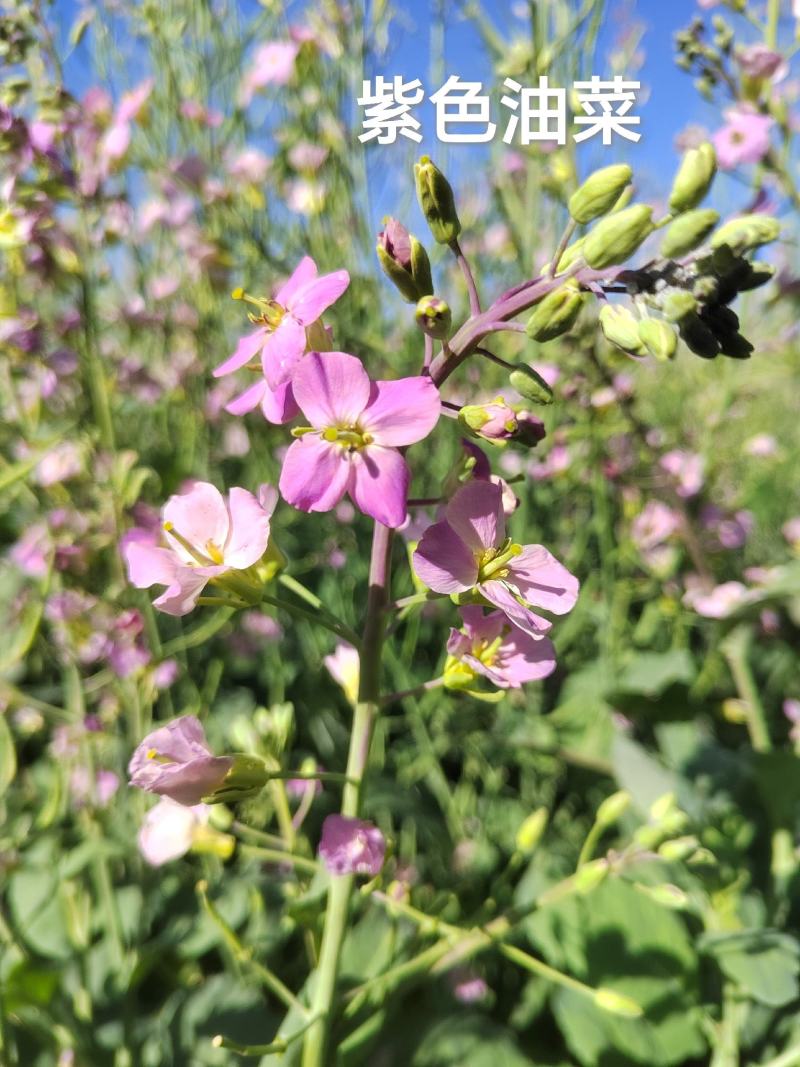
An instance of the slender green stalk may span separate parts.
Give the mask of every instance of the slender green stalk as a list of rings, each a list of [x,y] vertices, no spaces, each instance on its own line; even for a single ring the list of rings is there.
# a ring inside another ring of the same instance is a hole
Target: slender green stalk
[[[262,594],[262,602],[269,604],[297,618],[313,622],[321,626],[357,647],[359,646],[359,639],[353,630],[326,610],[318,608],[311,610],[267,594]]]
[[[374,528],[366,615],[361,646],[359,692],[352,727],[346,773],[348,781],[344,788],[341,812],[345,817],[356,817],[359,812],[363,779],[367,764],[374,721],[380,707],[380,663],[385,624],[385,610],[389,586],[392,531],[376,522]],[[313,992],[312,1012],[318,1019],[309,1031],[304,1045],[302,1067],[321,1067],[325,1064],[332,1019],[332,1007],[335,995],[341,949],[345,934],[349,904],[353,886],[353,876],[333,877],[329,891],[319,960]]]
[[[721,650],[728,663],[740,697],[743,703],[748,731],[753,749],[758,752],[769,752],[772,747],[764,708],[749,663],[749,652],[752,636],[748,625],[739,625],[721,642]]]
[[[319,869],[319,865],[315,860],[277,849],[267,848],[242,843],[238,848],[242,855],[249,856],[262,861],[288,865],[312,875],[316,874]]]
[[[775,50],[777,47],[781,0],[769,0],[767,11],[767,20],[765,34],[765,42],[769,48]]]

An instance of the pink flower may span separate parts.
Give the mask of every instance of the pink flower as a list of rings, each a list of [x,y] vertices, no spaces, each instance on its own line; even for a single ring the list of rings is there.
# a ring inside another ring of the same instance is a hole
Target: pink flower
[[[752,456],[762,458],[774,456],[778,451],[778,443],[776,439],[773,435],[765,433],[760,433],[746,440],[743,447],[745,453]]]
[[[208,823],[210,810],[208,806],[200,804],[189,807],[179,804],[165,797],[160,800],[147,814],[138,835],[139,848],[146,861],[152,866],[160,866],[187,853],[192,846],[197,831]]]
[[[180,805],[193,806],[212,793],[221,785],[233,764],[233,758],[213,756],[207,744],[202,726],[195,716],[187,714],[148,734],[137,747],[128,766],[131,785],[170,798]]]
[[[671,537],[680,527],[680,516],[665,504],[656,500],[650,500],[632,522],[631,535],[634,542],[639,549],[645,551],[663,543]]]
[[[319,850],[320,856],[328,870],[334,875],[363,874],[374,876],[380,872],[385,857],[385,840],[380,830],[370,823],[359,819],[333,814],[324,820]]]
[[[771,49],[763,43],[756,43],[745,48],[738,52],[736,58],[743,71],[748,77],[756,79],[770,79],[776,82],[783,80],[788,72],[788,64],[781,54]]]
[[[418,577],[432,590],[448,594],[474,592],[504,612],[512,623],[534,638],[539,638],[551,628],[551,623],[531,610],[531,604],[559,615],[569,612],[577,601],[579,582],[541,545],[519,545],[506,538],[501,488],[490,482],[476,480],[460,488],[445,508],[445,519],[430,526],[425,532],[413,556],[413,565]]]
[[[734,169],[740,165],[760,162],[770,150],[770,132],[775,121],[770,117],[745,108],[733,108],[726,112],[726,124],[714,134],[713,141],[720,167],[726,170]]]
[[[287,451],[278,487],[286,500],[303,511],[328,511],[335,507],[347,492],[361,511],[387,526],[397,528],[405,521],[410,471],[398,448],[420,441],[431,432],[440,414],[440,394],[429,378],[420,377],[371,382],[358,358],[342,352],[312,353],[299,365],[291,381],[295,400],[312,426],[295,431],[299,438]]]
[[[446,686],[453,688],[461,688],[471,683],[477,675],[483,676],[499,688],[519,688],[526,682],[545,678],[552,673],[556,665],[555,649],[547,637],[534,638],[510,623],[503,611],[495,611],[485,614],[481,606],[472,605],[460,608],[463,624],[461,630],[451,629],[447,645],[448,663],[445,668]]]
[[[36,523],[28,528],[19,539],[11,547],[9,551],[9,558],[26,576],[38,579],[43,578],[47,575],[49,568],[49,560],[52,554],[52,544],[48,529],[43,523]]]
[[[244,106],[248,105],[256,91],[270,84],[282,86],[290,81],[294,72],[295,62],[299,49],[298,44],[292,42],[273,41],[264,44],[256,50],[251,67],[246,72],[241,84],[239,94],[240,103]]]
[[[270,532],[270,518],[276,502],[269,487],[263,487],[260,501],[243,488],[232,488],[226,500],[212,484],[197,481],[184,493],[171,497],[163,509],[163,527],[169,536],[165,548],[159,545],[153,532],[138,530],[132,531],[123,539],[121,550],[127,564],[129,580],[138,588],[147,588],[155,584],[166,586],[166,590],[154,601],[154,605],[167,614],[183,615],[192,610],[208,581],[219,581],[227,572],[245,570],[259,561],[267,548]]]
[[[792,724],[789,735],[790,740],[796,744],[800,743],[800,700],[792,698],[788,698],[784,700],[782,707],[783,712],[788,721]]]
[[[277,292],[274,300],[255,301],[261,309],[261,315],[252,318],[260,328],[241,339],[235,353],[213,371],[215,377],[226,375],[242,368],[253,359],[260,355],[264,377],[227,405],[226,410],[235,415],[242,415],[260,405],[265,418],[272,423],[284,423],[294,417],[298,410],[292,394],[291,378],[293,370],[310,346],[307,330],[313,328],[325,310],[339,298],[349,284],[349,273],[342,270],[318,277],[316,263],[306,255],[291,276]],[[317,335],[316,348],[321,343]]]
[[[351,704],[355,704],[358,694],[360,675],[360,660],[358,651],[351,645],[345,642],[339,642],[334,652],[324,657],[323,662],[331,676],[340,686]]]
[[[127,151],[131,138],[131,122],[138,117],[153,89],[153,79],[149,79],[129,92],[123,94],[111,125],[104,136],[100,146],[100,158],[107,164],[123,157]]]
[[[728,616],[746,601],[748,594],[747,587],[740,582],[732,581],[717,586],[707,592],[699,588],[689,588],[684,595],[683,602],[686,606],[693,608],[697,613],[707,618],[720,619]]]
[[[704,460],[700,455],[676,449],[669,452],[662,456],[659,465],[677,481],[676,492],[681,498],[689,498],[695,496],[700,490],[704,483]]]

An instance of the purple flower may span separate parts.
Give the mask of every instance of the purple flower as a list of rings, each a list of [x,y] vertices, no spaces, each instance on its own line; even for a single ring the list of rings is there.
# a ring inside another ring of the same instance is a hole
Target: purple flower
[[[727,617],[743,604],[747,602],[748,596],[747,587],[738,581],[730,581],[717,586],[708,591],[700,587],[689,587],[683,597],[683,603],[704,617],[714,619],[721,619]]]
[[[741,165],[760,162],[770,150],[770,131],[775,122],[771,117],[757,113],[747,108],[735,108],[726,111],[726,124],[714,134],[713,141],[720,167],[725,170],[731,170]]]
[[[335,875],[362,874],[374,876],[379,873],[383,865],[386,845],[382,832],[371,823],[358,819],[335,814],[327,817],[324,821],[319,849],[320,856],[330,873]]]
[[[397,528],[405,521],[410,471],[398,448],[420,441],[432,431],[440,414],[439,392],[428,377],[371,382],[359,359],[342,352],[312,353],[299,364],[291,382],[296,401],[311,425],[294,431],[298,438],[287,451],[278,487],[287,502],[304,511],[329,511],[335,507],[347,492],[360,510],[388,527]]]
[[[483,676],[499,688],[519,688],[526,682],[543,679],[552,673],[556,665],[555,649],[547,637],[534,638],[510,623],[503,611],[495,611],[485,614],[483,608],[477,605],[461,607],[463,625],[460,630],[451,629],[447,645],[448,661],[445,667],[445,685],[451,688],[464,688],[470,685],[477,676]]]
[[[748,77],[756,79],[770,79],[775,82],[779,82],[785,78],[788,72],[788,64],[781,54],[771,49],[763,43],[756,43],[741,50],[737,53],[736,58],[743,71]]]
[[[541,545],[519,545],[506,538],[501,488],[492,483],[476,480],[462,487],[445,507],[445,519],[430,526],[425,532],[413,557],[413,565],[418,577],[433,591],[449,594],[474,592],[504,612],[512,623],[534,638],[540,637],[551,628],[551,623],[531,610],[534,605],[559,615],[567,613],[576,603],[579,587],[578,580]]]
[[[128,766],[131,784],[144,790],[168,797],[180,804],[191,806],[199,804],[203,797],[211,794],[221,785],[233,764],[232,757],[214,757],[208,747],[202,726],[196,717],[189,715],[177,719],[147,735],[136,749]]]
[[[634,520],[631,527],[631,533],[632,539],[638,548],[644,552],[664,543],[680,528],[680,518],[679,514],[662,502],[655,500],[650,500]]]
[[[679,496],[686,499],[697,495],[704,483],[704,462],[703,457],[697,454],[675,449],[663,455],[658,465],[676,480],[676,491]]]
[[[316,263],[307,255],[276,294],[274,300],[256,301],[262,314],[251,318],[259,328],[241,339],[235,352],[212,372],[216,378],[235,372],[260,355],[264,377],[227,405],[226,410],[235,415],[245,414],[260,405],[264,418],[273,423],[285,423],[297,414],[298,409],[292,395],[292,372],[310,346],[307,331],[313,329],[323,313],[342,295],[349,283],[349,273],[342,270],[318,277]]]

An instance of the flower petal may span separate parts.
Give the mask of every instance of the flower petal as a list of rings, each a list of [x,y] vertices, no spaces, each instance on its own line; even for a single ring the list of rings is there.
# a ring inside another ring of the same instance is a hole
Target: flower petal
[[[170,497],[163,510],[164,525],[170,523],[178,534],[201,552],[206,554],[206,546],[209,542],[221,548],[228,539],[230,521],[225,501],[215,486],[206,482],[195,482],[187,492]],[[187,562],[194,562],[192,555],[175,540],[171,546],[178,557]]]
[[[176,556],[171,550],[143,541],[128,540],[122,547],[122,554],[126,562],[129,581],[138,588],[145,589],[155,584],[164,585],[171,585],[175,579],[176,568],[179,564]]]
[[[225,406],[225,410],[229,413],[236,416],[243,415],[251,411],[262,403],[265,391],[268,387],[266,381],[260,380],[233,399]]]
[[[316,278],[318,272],[314,260],[309,256],[304,256],[289,278],[281,285],[275,294],[275,302],[286,308],[294,296]]]
[[[292,443],[286,455],[279,482],[280,492],[287,502],[304,511],[329,511],[340,501],[346,490],[351,476],[350,464],[340,445],[323,441],[316,435],[309,434]]]
[[[285,305],[295,318],[305,326],[310,325],[315,321],[339,298],[349,285],[349,274],[345,269],[320,276],[292,294]]]
[[[445,520],[430,526],[426,529],[412,558],[415,573],[430,589],[442,593],[464,592],[475,585],[478,575],[478,567],[473,553]]]
[[[268,514],[253,495],[245,489],[236,487],[231,489],[229,495],[230,533],[228,542],[224,550],[224,558],[226,565],[238,569],[245,569],[259,560],[266,550],[270,532],[270,522]]]
[[[501,544],[505,536],[505,522],[502,504],[502,489],[493,483],[481,480],[472,480],[458,490],[446,507],[446,519],[466,545],[475,552],[495,547]]]
[[[289,381],[294,369],[304,355],[307,346],[305,329],[299,321],[287,313],[273,332],[267,334],[262,351],[262,365],[265,377],[271,388],[275,389]]]
[[[351,455],[353,475],[349,490],[351,497],[361,511],[387,527],[397,528],[406,520],[406,502],[410,476],[410,471],[402,455],[394,449],[372,445]]]
[[[501,671],[510,686],[517,687],[528,681],[540,680],[550,675],[556,668],[556,651],[550,639],[546,637],[532,638],[517,627],[512,625],[511,632],[501,646],[497,660],[494,665],[494,669]]]
[[[284,424],[294,418],[300,410],[294,398],[291,382],[287,382],[273,390],[266,382],[261,405],[262,413],[267,421],[274,424]]]
[[[354,356],[341,352],[317,353],[313,352],[299,364],[292,378],[292,386],[295,400],[310,423],[318,428],[353,425],[358,419],[368,402],[370,394],[370,381],[360,361]]]
[[[526,633],[535,638],[540,637],[551,629],[552,623],[530,610],[527,606],[520,604],[509,588],[502,581],[489,581],[480,585],[479,590],[485,598],[505,613],[510,622]]]
[[[569,612],[575,605],[579,591],[579,582],[547,549],[540,545],[524,546],[523,552],[510,562],[510,579],[519,589],[524,599],[536,606],[560,615]]]
[[[213,370],[213,376],[217,378],[239,370],[244,366],[260,352],[268,335],[267,331],[262,326],[252,333],[241,338],[234,353],[225,361]]]
[[[431,432],[439,417],[441,403],[438,390],[431,380],[425,377],[411,377],[392,381],[377,381],[372,384],[371,397],[360,421],[363,428],[371,433],[378,444],[392,446],[406,446],[421,440]]]
[[[183,616],[193,610],[209,578],[208,573],[200,573],[199,569],[194,569],[188,566],[177,566],[174,580],[162,594],[153,601],[153,605],[164,613],[175,616]]]

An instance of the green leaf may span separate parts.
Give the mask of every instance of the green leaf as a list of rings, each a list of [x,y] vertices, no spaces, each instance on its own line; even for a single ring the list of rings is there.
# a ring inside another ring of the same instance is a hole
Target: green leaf
[[[27,654],[37,634],[43,613],[43,602],[37,598],[28,600],[14,626],[5,630],[0,640],[0,672],[4,672],[18,664]]]
[[[520,1050],[512,1034],[481,1014],[473,1013],[448,1017],[437,1023],[423,1034],[418,1048],[411,1062],[411,1067],[454,1067],[462,1064],[477,1067],[532,1067],[532,1062]]]
[[[701,950],[713,956],[724,974],[755,1001],[773,1007],[780,1007],[796,999],[800,993],[798,978],[800,971],[800,943],[793,937],[775,930],[746,930],[728,934],[706,935],[699,940]]]
[[[694,679],[696,670],[691,656],[687,649],[674,649],[664,653],[643,653],[635,656],[623,671],[614,687],[615,691],[628,694],[640,694],[650,698],[657,697],[671,686],[677,684],[690,685]]]
[[[644,748],[619,732],[614,739],[612,750],[612,762],[616,779],[621,788],[626,789],[632,796],[634,805],[643,813],[647,813],[655,800],[668,793],[678,793],[680,782],[679,777],[664,767],[646,752]]]
[[[8,897],[10,913],[18,935],[34,951],[45,958],[64,960],[71,956],[72,950],[67,936],[64,911],[58,890],[58,880],[53,866],[24,868],[12,874],[8,882]]]

